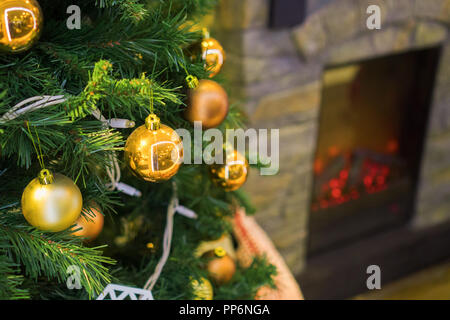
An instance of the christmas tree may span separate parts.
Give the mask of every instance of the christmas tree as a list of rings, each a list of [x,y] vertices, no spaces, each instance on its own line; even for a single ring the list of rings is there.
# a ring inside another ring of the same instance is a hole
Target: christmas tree
[[[196,289],[210,279],[214,288],[214,299],[252,299],[260,287],[273,285],[274,267],[258,257],[246,268],[232,261],[232,272],[215,281],[208,269],[209,262],[228,256],[221,248],[203,255],[196,254],[197,247],[205,241],[217,239],[231,231],[229,220],[238,205],[253,210],[242,190],[229,191],[211,178],[211,167],[205,164],[175,164],[167,170],[163,152],[172,153],[181,149],[156,149],[156,163],[165,174],[155,175],[155,170],[139,167],[139,148],[126,141],[140,125],[144,133],[183,128],[193,133],[192,119],[196,116],[191,97],[202,83],[226,86],[221,75],[215,76],[218,61],[205,61],[200,44],[205,36],[198,23],[217,4],[210,0],[108,0],[84,1],[62,0],[16,1],[5,0],[0,3],[2,21],[0,30],[0,299],[95,299],[109,283],[151,289],[154,299],[184,299],[203,298]],[[222,131],[243,126],[243,117],[237,106],[226,106],[226,118],[216,127]],[[40,198],[43,189],[52,190],[53,196],[43,209]],[[68,277],[78,273],[81,289],[70,287]],[[169,256],[161,260],[167,250],[166,234],[171,239]],[[192,216],[174,215],[176,211],[183,211],[178,204]],[[91,233],[84,232],[90,224],[95,226]],[[184,153],[190,152],[184,140]],[[37,217],[41,211],[50,216]],[[77,27],[77,12],[81,18]]]

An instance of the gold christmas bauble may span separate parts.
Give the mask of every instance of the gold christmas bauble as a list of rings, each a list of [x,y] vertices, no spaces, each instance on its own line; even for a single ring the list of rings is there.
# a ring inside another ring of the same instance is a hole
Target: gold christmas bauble
[[[23,192],[21,201],[22,211],[25,218],[30,224],[39,229],[45,231],[56,232],[64,230],[73,225],[80,215],[83,203],[81,192],[75,183],[69,178],[61,174],[52,174],[49,170],[43,169],[38,176],[29,183]]]
[[[188,107],[186,110],[185,115],[186,119],[192,122],[199,120],[204,128],[210,128],[217,127],[226,117],[228,113],[228,97],[226,91],[216,82],[211,80],[203,79],[198,82],[197,88],[189,89],[188,98]]]
[[[236,266],[234,261],[227,253],[222,247],[218,247],[204,254],[204,257],[209,259],[206,268],[208,270],[210,278],[211,278],[218,284],[222,284],[228,282],[233,276],[236,270]]]
[[[126,164],[136,176],[150,182],[159,182],[167,180],[177,173],[183,158],[183,148],[182,141],[178,134],[171,128],[161,123],[159,119],[156,115],[152,114],[146,120],[146,124],[141,126],[134,130],[128,138],[124,150],[124,155]]]
[[[193,291],[195,297],[194,300],[213,300],[213,288],[209,280],[205,278],[201,277],[200,281],[196,280],[191,280],[191,284]]]
[[[33,0],[0,0],[0,51],[11,53],[15,53],[24,51],[30,48],[38,39],[42,30],[43,24],[43,16],[42,11],[37,1]]]
[[[82,215],[79,217],[74,228],[72,229],[80,229],[72,233],[74,235],[85,238],[85,241],[91,241],[95,239],[101,232],[103,228],[104,222],[104,216],[100,211],[97,205],[95,203],[90,206],[90,212],[86,212],[86,217]]]
[[[249,167],[248,162],[245,157],[235,150],[225,155],[223,164],[215,164],[211,165],[209,169],[211,178],[214,183],[218,186],[222,187],[226,191],[233,191],[238,189],[244,184],[246,180],[248,175]]]
[[[202,54],[202,58],[205,62],[205,68],[212,73],[210,73],[210,77],[213,77],[219,73],[225,61],[225,51],[221,45],[216,39],[212,38],[206,38],[201,42]]]

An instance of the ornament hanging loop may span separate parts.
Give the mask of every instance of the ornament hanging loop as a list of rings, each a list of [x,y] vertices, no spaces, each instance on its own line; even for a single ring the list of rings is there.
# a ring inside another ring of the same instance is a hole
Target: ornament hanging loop
[[[48,185],[52,183],[53,183],[54,179],[53,174],[47,169],[43,169],[39,172],[38,176],[39,182],[43,185]]]
[[[223,257],[227,254],[224,248],[219,246],[220,247],[215,248],[214,250],[214,254],[218,257]]]
[[[160,120],[159,118],[156,114],[152,113],[145,119],[145,125],[148,130],[152,130],[152,131],[160,129]]]
[[[204,39],[208,39],[210,38],[210,34],[207,28],[203,28],[202,31],[203,37]]]
[[[145,119],[145,125],[148,130],[152,130],[152,131],[161,129],[160,128],[160,119],[154,112],[154,101],[153,88],[150,88],[150,112],[149,116]]]
[[[29,121],[26,121],[27,128],[34,148],[37,155],[38,160],[41,167],[41,169],[45,169],[45,165],[44,163],[42,150],[40,141],[38,133],[35,127],[35,131],[37,140],[37,147],[30,129]],[[39,146],[39,151],[38,149]]]
[[[149,110],[150,108],[150,114],[153,114],[154,112],[154,95],[153,88],[150,88],[150,105]]]
[[[186,73],[186,75],[187,75],[185,79],[187,84],[189,88],[194,89],[198,87],[199,83],[199,81],[197,77],[190,74],[187,69],[185,65],[186,64],[180,63],[182,67]]]
[[[187,84],[189,88],[194,89],[198,87],[199,83],[199,82],[198,78],[192,75],[188,75],[185,79],[186,79]]]

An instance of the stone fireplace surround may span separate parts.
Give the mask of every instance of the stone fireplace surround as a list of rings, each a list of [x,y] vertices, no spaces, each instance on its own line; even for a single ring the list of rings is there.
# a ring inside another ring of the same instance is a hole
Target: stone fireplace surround
[[[249,115],[251,128],[280,128],[280,172],[275,176],[259,176],[257,170],[252,171],[246,186],[258,210],[256,218],[271,237],[293,272],[297,276],[307,299],[309,289],[311,298],[340,298],[362,291],[366,280],[365,264],[382,264],[386,259],[366,253],[380,251],[380,242],[396,243],[403,248],[386,248],[387,255],[404,255],[402,263],[419,267],[450,255],[434,250],[431,258],[420,259],[421,254],[435,247],[435,243],[450,245],[450,233],[445,222],[450,221],[450,43],[449,39],[450,15],[450,0],[337,0],[331,1],[309,0],[308,7],[321,7],[317,11],[310,13],[305,22],[293,28],[273,30],[269,28],[270,0],[221,0],[212,32],[222,43],[228,54],[224,72],[229,82],[231,97],[244,102],[244,108]],[[374,238],[345,251],[337,252],[308,261],[306,257],[308,241],[308,223],[311,189],[313,178],[313,164],[321,100],[321,78],[325,67],[423,48],[442,47],[436,78],[424,148],[414,214],[410,222],[401,230]],[[381,6],[381,30],[368,30],[366,26],[367,7],[372,4]],[[360,284],[348,285],[349,290],[332,290],[323,283],[340,276],[343,285],[356,279]],[[360,263],[347,268],[337,261],[346,260],[345,255],[354,256]],[[415,258],[406,253],[411,243],[419,243]],[[388,270],[385,279],[396,279],[401,273]],[[386,269],[399,263],[386,260]],[[430,232],[436,235],[435,242],[428,240]],[[349,272],[359,273],[353,277],[344,277]]]

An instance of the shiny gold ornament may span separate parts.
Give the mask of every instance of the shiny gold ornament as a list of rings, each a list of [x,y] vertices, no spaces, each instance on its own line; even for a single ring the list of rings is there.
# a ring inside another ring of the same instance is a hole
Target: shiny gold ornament
[[[11,53],[15,53],[24,51],[30,48],[38,39],[42,30],[43,24],[43,16],[42,11],[37,1],[33,0],[0,0],[0,51]]]
[[[221,187],[226,191],[233,191],[239,189],[245,182],[248,176],[249,166],[246,158],[237,151],[234,150],[224,156],[225,159],[223,164],[214,164],[210,166],[210,174],[213,182],[217,185]]]
[[[218,284],[222,284],[228,282],[233,276],[236,270],[236,266],[234,261],[227,253],[222,247],[218,247],[204,254],[204,258],[209,258],[206,268],[208,271],[211,278]]]
[[[191,280],[191,284],[193,291],[195,297],[194,300],[213,300],[213,288],[210,282],[210,281],[205,278],[201,278],[200,281],[196,280]]]
[[[39,229],[45,231],[56,232],[64,230],[74,224],[80,215],[83,203],[81,192],[75,183],[69,178],[61,174],[52,174],[48,169],[42,169],[37,177],[28,184],[23,193],[21,202],[22,212],[25,218],[30,224]]]
[[[124,151],[126,164],[136,176],[151,182],[159,182],[167,180],[177,173],[183,158],[183,147],[181,139],[173,129],[161,123],[159,119],[156,115],[152,114],[147,117],[145,124],[133,131],[127,140]]]
[[[221,45],[216,39],[212,38],[205,38],[201,43],[202,54],[202,58],[205,62],[205,69],[211,72],[209,77],[213,77],[219,73],[225,61],[225,51]]]
[[[74,235],[85,238],[85,241],[91,241],[98,237],[101,232],[103,228],[104,222],[104,217],[95,203],[90,206],[90,213],[86,213],[86,217],[81,214],[76,222],[76,226],[72,229],[77,229],[82,228],[72,234]]]
[[[186,119],[192,122],[197,121],[201,121],[204,128],[210,128],[217,127],[226,117],[228,113],[228,97],[226,91],[217,82],[210,80],[203,79],[198,81],[198,85],[194,88],[189,89],[188,96],[188,107],[186,110],[185,115]]]

